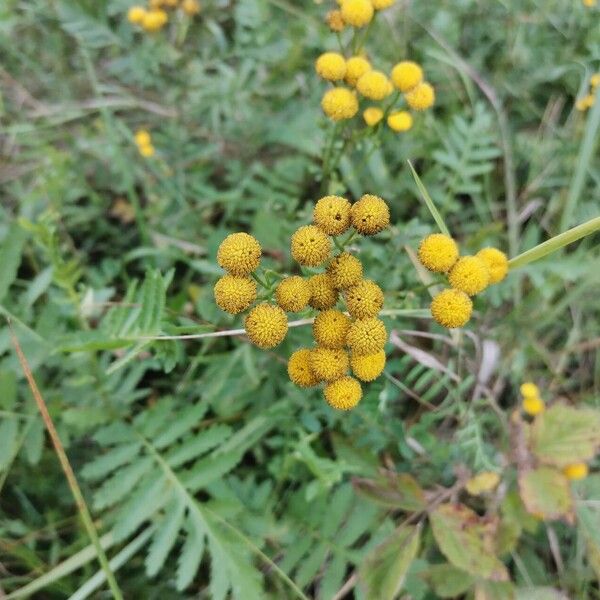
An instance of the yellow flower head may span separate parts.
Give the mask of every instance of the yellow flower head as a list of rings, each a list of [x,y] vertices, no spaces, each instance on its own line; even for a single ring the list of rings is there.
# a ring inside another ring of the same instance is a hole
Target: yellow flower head
[[[149,32],[155,32],[161,29],[168,21],[168,14],[164,10],[160,9],[152,9],[145,14],[141,24],[144,29]]]
[[[310,299],[310,291],[308,281],[299,276],[291,276],[284,279],[278,284],[275,295],[277,303],[285,312],[299,312],[306,308]]]
[[[342,14],[341,10],[332,10],[327,13],[325,20],[331,31],[336,32],[340,32],[344,30],[345,24]]]
[[[133,24],[138,24],[136,25],[142,24],[144,18],[146,13],[146,9],[141,6],[133,6],[128,10],[127,17],[128,21]]]
[[[151,145],[152,142],[150,133],[147,130],[141,129],[136,132],[134,138],[137,146],[140,147]]]
[[[474,296],[484,290],[490,282],[490,273],[486,263],[481,258],[474,256],[465,256],[460,258],[450,271],[448,278],[451,286],[464,292],[470,296]]]
[[[341,6],[342,15],[345,22],[350,25],[358,28],[366,25],[373,19],[374,9],[371,0],[344,0]]]
[[[543,400],[538,396],[530,396],[524,398],[522,404],[523,411],[528,415],[535,416],[541,413],[545,410],[545,404]]]
[[[593,107],[595,103],[595,95],[593,94],[587,94],[583,99],[583,101],[588,109]]]
[[[347,83],[353,87],[356,85],[360,77],[372,69],[370,62],[362,56],[353,56],[346,61],[346,72],[345,79]]]
[[[349,367],[349,361],[347,352],[342,349],[336,349],[320,347],[313,348],[309,358],[311,370],[320,381],[331,381],[339,378],[345,375]]]
[[[231,314],[237,314],[247,309],[255,301],[257,294],[256,284],[252,278],[235,276],[227,274],[219,279],[216,283],[214,289],[214,295],[216,303],[222,310]]]
[[[369,70],[358,79],[356,86],[357,89],[361,95],[372,100],[382,100],[391,94],[392,90],[392,86],[386,75],[379,71]]]
[[[345,298],[348,311],[353,318],[358,319],[363,319],[377,316],[383,306],[384,300],[384,295],[381,289],[377,284],[370,280],[365,279],[348,289],[345,293]]]
[[[343,252],[334,258],[327,267],[327,272],[331,277],[334,287],[338,289],[346,289],[359,283],[362,278],[363,269],[360,260],[347,252]]]
[[[371,0],[374,8],[376,10],[382,10],[388,8],[394,4],[396,0]]]
[[[593,89],[594,89],[600,86],[600,73],[596,73],[591,76],[590,80],[590,84]]]
[[[306,388],[312,387],[318,384],[319,380],[312,371],[310,364],[310,357],[312,350],[305,348],[301,348],[293,353],[289,359],[287,369],[290,380],[299,387]]]
[[[525,398],[534,397],[539,397],[539,389],[537,385],[531,382],[524,382],[520,387],[520,391],[521,395]]]
[[[321,105],[324,112],[329,118],[335,121],[350,119],[356,115],[359,107],[357,98],[353,92],[346,88],[341,87],[337,87],[327,91],[324,95],[322,99]]]
[[[598,1],[596,0],[583,0],[583,5],[586,7],[591,8],[589,7],[594,7],[597,5]]]
[[[334,287],[330,276],[326,273],[322,273],[310,277],[308,281],[311,297],[309,302],[310,306],[318,310],[326,310],[334,307],[338,299],[338,292]]]
[[[574,481],[583,479],[588,476],[589,470],[588,465],[582,462],[578,462],[566,466],[563,470],[564,475],[570,480]]]
[[[331,248],[331,240],[321,229],[314,225],[302,226],[292,235],[291,242],[291,252],[293,259],[303,266],[316,267],[320,265],[328,259]]]
[[[327,52],[320,55],[316,61],[315,68],[318,75],[322,78],[329,81],[338,81],[344,79],[346,72],[346,62],[344,57],[340,53],[332,52]]]
[[[379,233],[389,225],[390,219],[390,214],[388,206],[382,198],[374,195],[366,194],[361,197],[361,199],[354,203],[351,208],[351,221],[353,226],[360,234],[367,235],[373,235]]]
[[[380,122],[384,115],[384,113],[382,109],[378,107],[368,107],[363,113],[363,118],[366,124],[370,127],[372,127],[376,125]]]
[[[391,74],[391,78],[397,89],[404,93],[405,93],[413,89],[423,81],[423,70],[417,63],[410,61],[403,61],[396,64],[393,68]]]
[[[155,154],[155,149],[153,145],[151,144],[147,144],[149,145],[144,145],[138,146],[138,148],[140,155],[146,158],[150,158],[151,157]]]
[[[486,264],[488,268],[490,276],[490,283],[493,284],[500,282],[505,278],[508,272],[508,260],[506,254],[496,248],[488,247],[479,251],[476,256],[483,260]]]
[[[418,257],[420,261],[428,270],[439,273],[444,273],[450,270],[455,264],[459,257],[459,250],[455,241],[449,236],[440,233],[436,233],[428,236],[421,241],[418,252]]]
[[[422,82],[405,94],[405,98],[409,106],[416,111],[423,111],[433,106],[435,102],[435,92],[433,86],[426,82]]]
[[[397,111],[390,113],[387,119],[387,123],[390,128],[394,131],[399,132],[405,132],[411,129],[413,125],[413,118],[411,114],[407,111]]]
[[[217,261],[220,266],[231,274],[241,276],[247,275],[256,269],[259,265],[261,254],[262,253],[260,245],[254,237],[246,233],[241,232],[228,235],[223,241],[219,247],[217,254]]]
[[[469,320],[471,316],[473,308],[473,304],[469,296],[463,292],[457,289],[445,289],[433,298],[431,305],[431,312],[434,320],[442,326],[451,329],[463,327]]]
[[[352,372],[360,381],[369,382],[375,380],[380,376],[384,369],[386,362],[386,355],[384,350],[381,350],[373,354],[363,355],[359,355],[352,353],[350,361]]]
[[[313,223],[328,235],[339,235],[345,232],[350,226],[350,214],[351,206],[348,200],[339,196],[330,195],[322,198],[316,203],[313,213]]]
[[[576,110],[582,112],[586,111],[588,108],[586,97],[581,97],[583,98],[580,98],[576,101],[575,106]]]
[[[326,385],[324,391],[325,399],[332,408],[345,411],[352,409],[359,403],[362,397],[362,389],[360,383],[355,379],[349,376],[345,376]]]
[[[199,0],[182,0],[181,7],[183,11],[186,15],[191,17],[196,15],[200,13],[201,9],[201,5]]]
[[[337,349],[343,348],[346,343],[346,337],[351,324],[350,320],[345,314],[338,310],[334,309],[330,309],[319,313],[314,321],[313,328],[313,333],[315,341],[321,346],[326,348]]]
[[[387,332],[384,324],[381,320],[371,317],[371,318],[356,320],[351,326],[347,338],[347,343],[354,355],[365,355],[374,354],[383,349],[387,340]]]
[[[268,349],[273,348],[282,342],[286,335],[288,330],[288,324],[285,312],[278,306],[265,303],[261,303],[250,311],[245,319],[245,327],[247,335],[251,342],[262,349]]]

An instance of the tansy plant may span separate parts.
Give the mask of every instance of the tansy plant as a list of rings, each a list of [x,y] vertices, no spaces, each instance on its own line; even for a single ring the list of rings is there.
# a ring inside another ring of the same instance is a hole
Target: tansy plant
[[[192,17],[198,14],[201,10],[200,0],[149,0],[147,6],[138,5],[134,5],[129,8],[127,14],[127,19],[132,25],[137,26],[149,33],[157,32],[163,28],[169,21],[169,10],[173,11],[179,9],[185,16]]]

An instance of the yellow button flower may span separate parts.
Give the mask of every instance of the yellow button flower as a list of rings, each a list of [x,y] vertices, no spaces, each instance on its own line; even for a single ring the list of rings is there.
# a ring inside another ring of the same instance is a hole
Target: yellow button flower
[[[348,311],[353,318],[358,319],[363,319],[376,316],[381,311],[384,301],[384,295],[381,289],[375,282],[365,279],[348,289],[345,293],[345,298]]]
[[[508,272],[508,259],[505,253],[495,248],[489,247],[479,251],[476,256],[483,260],[486,264],[488,268],[490,276],[490,283],[495,284],[503,280],[506,276]]]
[[[345,23],[342,14],[341,10],[332,10],[327,13],[325,20],[331,31],[336,32],[341,32],[345,27]]]
[[[337,349],[343,348],[346,343],[346,338],[351,324],[350,320],[345,314],[338,310],[334,309],[329,309],[318,314],[314,321],[313,328],[313,333],[315,341],[321,346],[326,348]]]
[[[248,275],[258,267],[262,251],[259,243],[254,237],[246,233],[241,232],[228,235],[219,247],[217,254],[217,261],[220,266],[231,274],[241,276]]]
[[[416,111],[423,111],[428,109],[434,105],[435,101],[435,90],[428,82],[422,82],[405,94],[405,98],[409,106]]]
[[[155,149],[153,145],[151,144],[147,144],[149,145],[144,145],[138,146],[138,148],[140,155],[146,158],[150,158],[151,157],[155,154]]]
[[[345,232],[350,227],[350,216],[351,206],[348,200],[339,196],[330,195],[322,198],[316,203],[313,213],[313,223],[328,235],[336,236]]]
[[[144,29],[149,32],[155,32],[161,29],[168,21],[168,14],[164,10],[160,9],[155,10],[147,11],[143,19],[141,24]]]
[[[318,75],[322,78],[329,81],[338,81],[344,79],[346,72],[346,62],[344,57],[340,53],[332,52],[326,52],[318,57],[315,64],[315,68]]]
[[[328,266],[327,272],[331,277],[334,287],[338,289],[345,289],[356,285],[361,281],[363,272],[362,265],[359,259],[347,252],[343,252],[334,258]]]
[[[349,361],[347,352],[342,349],[336,349],[320,347],[313,348],[309,358],[311,370],[320,381],[332,381],[345,375],[349,367]]]
[[[520,387],[520,391],[521,395],[525,398],[532,397],[539,397],[540,392],[538,386],[531,382],[524,382]]]
[[[197,0],[182,0],[181,7],[183,11],[186,15],[191,17],[196,15],[200,13],[201,9],[201,3]]]
[[[444,273],[450,270],[455,264],[459,257],[459,250],[457,245],[453,238],[444,234],[436,233],[428,236],[421,241],[418,252],[418,257],[420,261],[428,270],[439,273]]]
[[[334,307],[338,299],[338,292],[334,287],[330,276],[326,273],[322,273],[310,277],[308,281],[311,297],[309,303],[312,307],[318,310],[326,310]]]
[[[129,23],[140,25],[143,21],[146,14],[146,9],[141,6],[132,6],[128,11],[127,16]]]
[[[346,376],[327,384],[324,390],[325,399],[332,408],[345,411],[352,409],[359,403],[362,397],[362,389],[360,383],[355,379],[349,376]]]
[[[374,8],[376,10],[383,10],[388,8],[393,5],[396,1],[397,0],[371,0]]]
[[[383,349],[387,340],[387,332],[384,323],[379,319],[373,318],[356,320],[351,326],[347,338],[347,343],[353,354],[358,355],[365,355],[374,354]]]
[[[583,4],[584,6],[589,8],[597,6],[598,2],[598,0],[583,0]]]
[[[281,343],[287,334],[288,328],[287,318],[285,312],[278,306],[266,303],[262,303],[251,310],[246,317],[245,322],[245,327],[248,337],[253,344],[262,349],[270,349],[275,347]]]
[[[541,413],[545,410],[545,403],[540,397],[536,396],[532,396],[523,398],[522,407],[524,412],[529,415],[535,416]]]
[[[139,146],[146,146],[151,144],[152,142],[150,133],[147,130],[141,129],[136,132],[134,137],[135,143]]]
[[[311,370],[310,361],[311,350],[306,348],[301,348],[292,354],[288,361],[287,369],[290,380],[299,387],[306,388],[316,386],[320,381]]]
[[[383,110],[378,107],[368,107],[363,113],[363,118],[365,122],[368,126],[372,127],[376,125],[380,122],[384,115]]]
[[[373,235],[379,233],[389,225],[390,219],[390,214],[388,206],[382,198],[374,195],[367,194],[362,196],[360,200],[354,203],[351,208],[351,220],[352,224],[357,231],[364,235]]]
[[[596,73],[592,75],[590,79],[590,83],[591,87],[595,89],[596,88],[600,86],[600,73]]]
[[[344,21],[350,25],[359,28],[368,24],[373,19],[374,9],[371,0],[345,0],[341,6],[341,10]]]
[[[308,281],[299,276],[291,276],[282,280],[277,286],[275,296],[277,303],[285,312],[299,312],[307,307],[311,295]]]
[[[442,326],[450,329],[463,327],[469,320],[471,316],[473,308],[473,304],[469,296],[465,293],[457,289],[445,289],[433,298],[431,305],[431,311],[433,319]]]
[[[346,72],[345,79],[347,83],[353,87],[355,87],[360,77],[372,69],[370,62],[362,56],[353,56],[346,61]]]
[[[490,273],[486,263],[481,258],[474,256],[464,256],[457,261],[450,271],[448,278],[451,286],[466,293],[470,296],[474,296],[484,290],[490,284]]]
[[[566,466],[563,470],[564,475],[570,480],[579,480],[583,479],[588,476],[589,471],[587,463],[579,462]]]
[[[291,244],[291,253],[293,258],[301,265],[311,267],[316,267],[320,265],[328,259],[331,248],[331,240],[321,229],[314,225],[302,226],[292,235]]]
[[[237,314],[247,309],[255,301],[257,294],[256,283],[251,278],[235,276],[229,274],[220,278],[216,283],[214,289],[214,295],[216,303],[222,310],[231,314]]]
[[[393,90],[391,83],[385,74],[379,71],[371,70],[362,75],[357,81],[356,88],[361,95],[372,100],[380,101],[390,95]]]
[[[417,63],[410,61],[403,61],[396,64],[393,68],[391,74],[392,81],[398,90],[405,93],[413,89],[423,81],[423,70]]]
[[[413,117],[409,112],[405,111],[397,111],[390,113],[387,119],[387,123],[390,128],[394,131],[399,132],[405,132],[411,129],[413,125]]]
[[[386,355],[384,350],[381,350],[373,354],[361,355],[352,353],[350,363],[353,374],[360,380],[366,382],[373,381],[379,377],[385,368],[386,360]]]
[[[355,116],[359,109],[358,101],[354,93],[346,88],[340,87],[336,87],[326,92],[322,98],[321,105],[324,112],[330,119],[337,121],[350,119]]]

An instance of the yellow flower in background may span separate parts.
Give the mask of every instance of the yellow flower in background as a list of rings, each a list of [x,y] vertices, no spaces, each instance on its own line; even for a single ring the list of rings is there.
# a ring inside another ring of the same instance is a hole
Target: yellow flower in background
[[[378,124],[382,119],[384,115],[383,110],[377,107],[368,107],[363,113],[363,118],[365,122],[368,126],[372,127]]]
[[[575,107],[577,111],[583,112],[587,110],[588,109],[587,102],[585,97],[576,100]]]
[[[405,94],[405,98],[409,106],[416,111],[423,111],[433,106],[435,102],[435,90],[428,82],[422,82]]]
[[[199,0],[182,0],[181,7],[183,11],[186,15],[191,17],[196,15],[200,13],[202,7]]]
[[[343,18],[342,12],[339,10],[332,10],[327,13],[326,18],[326,22],[332,32],[341,32],[345,27],[345,22]]]
[[[347,352],[344,349],[336,348],[317,347],[312,349],[309,359],[310,368],[317,378],[322,381],[332,381],[345,375],[349,368],[349,360]]]
[[[325,399],[332,408],[345,411],[354,408],[360,401],[362,397],[362,389],[360,383],[355,379],[349,376],[345,376],[328,384],[324,390]]]
[[[143,19],[141,24],[144,29],[149,32],[155,32],[161,29],[168,21],[168,14],[164,10],[160,9],[152,9],[154,10],[147,11]]]
[[[314,225],[301,226],[292,236],[291,243],[291,253],[293,258],[300,264],[304,266],[315,267],[319,266],[328,259],[331,249],[331,240],[321,229]]]
[[[354,228],[362,235],[374,235],[384,230],[390,224],[390,214],[388,206],[383,199],[377,196],[369,194],[365,194],[356,202],[351,206],[351,221]]]
[[[391,94],[393,90],[392,85],[386,75],[379,71],[371,70],[363,74],[357,81],[356,88],[361,95],[372,100],[382,100]]]
[[[311,295],[309,303],[310,306],[318,310],[326,310],[334,307],[337,302],[339,296],[339,292],[333,285],[331,277],[326,273],[320,273],[309,278],[308,282]]]
[[[148,158],[154,155],[155,151],[151,138],[150,134],[147,130],[141,129],[136,132],[134,139],[140,153],[143,157]]]
[[[413,117],[409,112],[405,111],[397,111],[390,114],[387,119],[387,123],[390,128],[394,131],[399,132],[405,132],[411,129],[413,124]]]
[[[152,157],[155,153],[155,149],[153,145],[151,144],[147,144],[149,145],[138,146],[138,149],[140,153],[140,155],[144,157],[144,158],[148,158]]]
[[[392,6],[396,1],[397,0],[371,0],[374,8],[376,10],[383,10],[388,8]]]
[[[521,395],[525,398],[534,397],[539,397],[540,394],[538,386],[531,382],[524,382],[520,387],[520,391]]]
[[[463,327],[471,318],[473,307],[472,301],[468,295],[461,290],[449,288],[442,291],[433,298],[431,305],[431,311],[433,319],[442,326],[451,329]]]
[[[326,348],[337,349],[344,348],[346,341],[346,337],[351,324],[350,320],[345,314],[338,310],[334,309],[329,309],[319,313],[315,319],[313,325],[313,333],[315,341],[321,346]]]
[[[345,79],[347,83],[353,87],[355,87],[360,77],[372,69],[370,62],[365,58],[361,56],[353,56],[346,61],[346,72]]]
[[[527,414],[531,416],[535,416],[541,413],[545,410],[545,403],[540,397],[536,396],[530,396],[523,399],[522,405],[523,411]]]
[[[324,112],[328,117],[335,121],[350,119],[355,116],[359,109],[358,101],[354,93],[347,88],[337,87],[326,92],[322,99],[321,105]]]
[[[359,28],[369,24],[373,17],[374,9],[371,0],[345,0],[341,5],[341,11],[344,21],[351,26]]]
[[[345,232],[350,226],[350,219],[351,205],[349,201],[341,196],[330,195],[322,198],[317,202],[313,211],[313,223],[328,235],[336,236]]]
[[[393,68],[391,74],[392,81],[396,88],[402,92],[405,93],[413,89],[423,81],[423,70],[418,64],[412,61],[403,61],[396,64]]]
[[[563,470],[564,475],[570,480],[574,481],[583,479],[588,476],[589,470],[588,465],[582,462],[578,462],[566,466]]]
[[[292,276],[284,279],[277,285],[275,296],[277,303],[285,312],[299,312],[306,308],[310,299],[310,291],[308,281],[299,276]]]
[[[294,352],[289,359],[287,367],[289,377],[291,381],[300,387],[305,388],[316,386],[319,382],[319,380],[312,371],[310,364],[310,360],[311,350],[306,348],[301,348]]]
[[[329,81],[338,81],[344,79],[346,72],[346,60],[340,53],[332,52],[326,52],[318,57],[315,63],[315,68],[318,75],[322,78]]]
[[[334,258],[327,267],[327,271],[335,288],[340,289],[345,289],[358,284],[362,277],[363,269],[360,260],[347,252],[343,252]]]
[[[382,309],[384,302],[384,294],[380,287],[372,280],[364,279],[354,286],[350,287],[345,293],[345,298],[348,311],[353,318],[358,319],[363,319],[376,316]]]
[[[597,0],[583,0],[583,3],[585,7],[593,7],[597,6],[598,3]]]
[[[146,14],[146,9],[141,6],[133,6],[128,10],[127,17],[129,22],[133,24],[140,25],[143,21]]]
[[[387,332],[384,324],[381,320],[374,317],[356,320],[351,326],[348,332],[347,339],[347,344],[354,355],[367,355],[374,354],[383,349],[387,340]]]
[[[454,239],[444,234],[439,233],[435,233],[429,235],[421,241],[418,251],[418,257],[421,263],[430,271],[440,273],[444,273],[450,270],[456,263],[459,257],[459,249]]]
[[[479,251],[476,255],[485,262],[488,268],[490,276],[490,283],[495,284],[500,282],[506,277],[509,268],[508,263],[508,259],[505,253],[495,248],[488,247]]]
[[[222,268],[231,274],[241,276],[246,276],[256,269],[259,265],[262,252],[259,242],[252,236],[246,233],[241,232],[228,235],[220,245],[217,254],[217,262]]]
[[[214,286],[214,295],[216,303],[223,311],[232,314],[238,314],[249,308],[252,303],[256,300],[257,292],[256,284],[253,279],[247,277],[235,276],[227,274],[219,279]]]
[[[448,278],[451,286],[466,293],[471,297],[483,291],[490,284],[490,273],[486,263],[481,258],[474,256],[465,256],[460,258],[450,271]]]
[[[248,337],[253,344],[262,349],[270,349],[275,347],[281,343],[287,334],[288,328],[288,324],[286,314],[279,306],[265,303],[262,303],[251,310],[245,318],[245,327]]]
[[[353,374],[360,380],[366,382],[373,381],[379,377],[385,368],[386,360],[386,355],[384,350],[381,350],[373,354],[361,355],[352,353],[350,363]]]
[[[594,106],[595,102],[595,95],[593,94],[588,94],[583,98],[583,102],[585,103],[586,108],[591,108]]]
[[[590,80],[590,84],[593,89],[594,89],[600,86],[600,73],[596,73],[591,76]]]

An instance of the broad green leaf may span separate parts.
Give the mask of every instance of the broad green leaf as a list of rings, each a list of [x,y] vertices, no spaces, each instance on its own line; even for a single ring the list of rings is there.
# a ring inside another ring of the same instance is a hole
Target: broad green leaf
[[[368,600],[393,600],[401,590],[408,570],[417,554],[420,546],[420,527],[405,526],[398,529],[385,541],[374,549],[363,561],[359,568],[359,579]]]
[[[560,467],[577,462],[590,460],[595,455],[600,443],[600,411],[589,409],[580,409],[567,406],[563,404],[556,404],[537,417],[531,429],[531,446],[534,453],[542,462]]]
[[[463,505],[443,504],[430,514],[430,520],[436,541],[441,551],[450,562],[458,568],[474,576],[489,579],[501,580],[507,577],[506,569],[500,560],[495,556],[493,548],[493,532],[475,512]]]
[[[572,520],[573,514],[573,500],[569,482],[562,472],[550,467],[542,467],[519,474],[519,481],[520,494],[525,506],[530,513],[544,519],[558,519],[562,517]]]
[[[450,564],[435,565],[426,570],[422,575],[440,598],[455,598],[461,595],[471,588],[475,581],[474,577]]]

